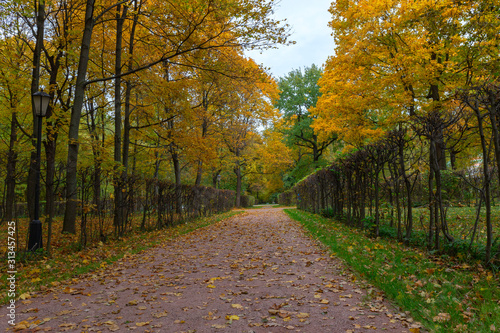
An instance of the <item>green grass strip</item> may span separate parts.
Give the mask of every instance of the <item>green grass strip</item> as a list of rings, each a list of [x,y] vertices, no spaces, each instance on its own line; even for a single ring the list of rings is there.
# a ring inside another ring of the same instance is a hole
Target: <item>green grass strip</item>
[[[409,311],[415,320],[421,322],[426,329],[432,332],[492,332],[500,329],[500,297],[498,276],[483,268],[479,262],[472,263],[460,262],[445,256],[431,256],[420,249],[410,248],[392,240],[370,238],[364,231],[351,228],[337,221],[317,215],[294,209],[286,209],[285,212],[293,219],[299,222],[317,239],[327,246],[334,255],[340,258],[355,271],[356,275],[372,284],[384,292],[385,296],[404,311]]]

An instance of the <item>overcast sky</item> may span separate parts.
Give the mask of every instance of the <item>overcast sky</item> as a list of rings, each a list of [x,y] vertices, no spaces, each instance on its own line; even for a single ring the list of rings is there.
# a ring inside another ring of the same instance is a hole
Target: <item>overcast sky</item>
[[[271,74],[275,77],[283,77],[292,70],[311,66],[313,63],[319,66],[323,65],[329,56],[333,55],[334,43],[331,34],[331,30],[327,25],[331,18],[328,10],[332,0],[281,0],[275,11],[275,18],[280,20],[286,18],[288,23],[291,27],[291,35],[290,39],[296,41],[296,45],[286,46],[282,46],[278,49],[274,49],[263,51],[261,55],[258,51],[246,52],[246,55],[252,58],[258,63],[270,68]]]

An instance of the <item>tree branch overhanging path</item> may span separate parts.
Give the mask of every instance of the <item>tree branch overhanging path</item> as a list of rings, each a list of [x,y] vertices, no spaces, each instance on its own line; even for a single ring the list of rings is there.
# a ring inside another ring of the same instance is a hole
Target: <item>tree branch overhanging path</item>
[[[359,327],[383,329],[387,332],[405,332],[404,323],[391,319],[390,305],[380,297],[366,302],[366,290],[352,278],[338,259],[331,257],[304,233],[298,222],[293,221],[279,208],[262,208],[250,211],[198,230],[136,255],[128,256],[106,268],[59,287],[46,289],[30,299],[30,304],[20,305],[18,323],[45,318],[38,323],[40,329],[54,328],[72,330],[103,330],[120,331],[134,328],[154,332],[176,332],[194,330],[198,332],[241,332],[251,330],[258,332],[280,332],[300,330],[304,332],[345,331]]]
[[[87,89],[93,84],[115,80],[115,104],[116,128],[115,161],[118,165],[125,164],[119,152],[121,148],[121,79],[143,71],[149,70],[158,65],[165,66],[172,63],[181,64],[187,67],[193,67],[191,62],[185,59],[190,56],[195,57],[202,52],[223,52],[231,49],[240,51],[244,48],[268,48],[276,44],[286,44],[288,36],[287,27],[268,17],[272,11],[272,1],[250,0],[241,3],[206,1],[184,3],[180,4],[168,1],[159,6],[149,6],[141,1],[123,0],[117,2],[97,13],[98,5],[95,0],[86,0],[85,5],[85,16],[74,93],[74,100],[69,124],[66,184],[66,204],[63,231],[75,234],[78,205],[78,187],[77,180],[79,153],[79,141],[80,123]],[[91,51],[93,44],[95,27],[106,20],[106,14],[114,9],[118,11],[116,34],[115,68],[113,73],[88,79],[88,65],[92,56]],[[134,26],[130,39],[130,50],[140,43],[144,47],[141,60],[133,61],[134,55],[130,51],[128,66],[122,71],[121,53],[122,47],[122,34],[127,17],[128,7],[134,5]],[[136,25],[142,26],[148,32],[140,38],[134,36]],[[121,191],[118,185],[115,195],[117,205],[121,206]],[[196,68],[211,71],[208,66],[194,64]],[[128,143],[124,138],[124,152],[127,153]],[[118,225],[123,219],[117,215],[115,219]],[[130,97],[130,84],[127,92]],[[119,13],[123,5],[123,14]],[[124,155],[125,161],[128,155]]]

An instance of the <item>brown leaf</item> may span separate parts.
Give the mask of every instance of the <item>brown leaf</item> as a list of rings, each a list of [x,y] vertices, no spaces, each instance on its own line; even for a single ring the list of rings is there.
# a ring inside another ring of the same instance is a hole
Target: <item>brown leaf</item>
[[[450,320],[451,318],[450,314],[448,313],[440,313],[432,319],[434,320],[432,321],[437,322],[445,322]]]

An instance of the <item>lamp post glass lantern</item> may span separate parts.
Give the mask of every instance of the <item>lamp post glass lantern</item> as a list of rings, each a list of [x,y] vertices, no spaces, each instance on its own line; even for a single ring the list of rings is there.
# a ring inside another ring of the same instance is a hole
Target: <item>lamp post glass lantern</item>
[[[32,95],[33,100],[34,114],[37,116],[33,119],[36,123],[37,128],[36,135],[37,133],[36,154],[36,172],[34,212],[34,219],[30,223],[29,233],[28,250],[31,251],[35,251],[40,248],[43,248],[42,237],[42,225],[39,218],[40,214],[40,171],[41,149],[41,141],[42,121],[46,114],[50,99],[50,95],[40,90]]]

